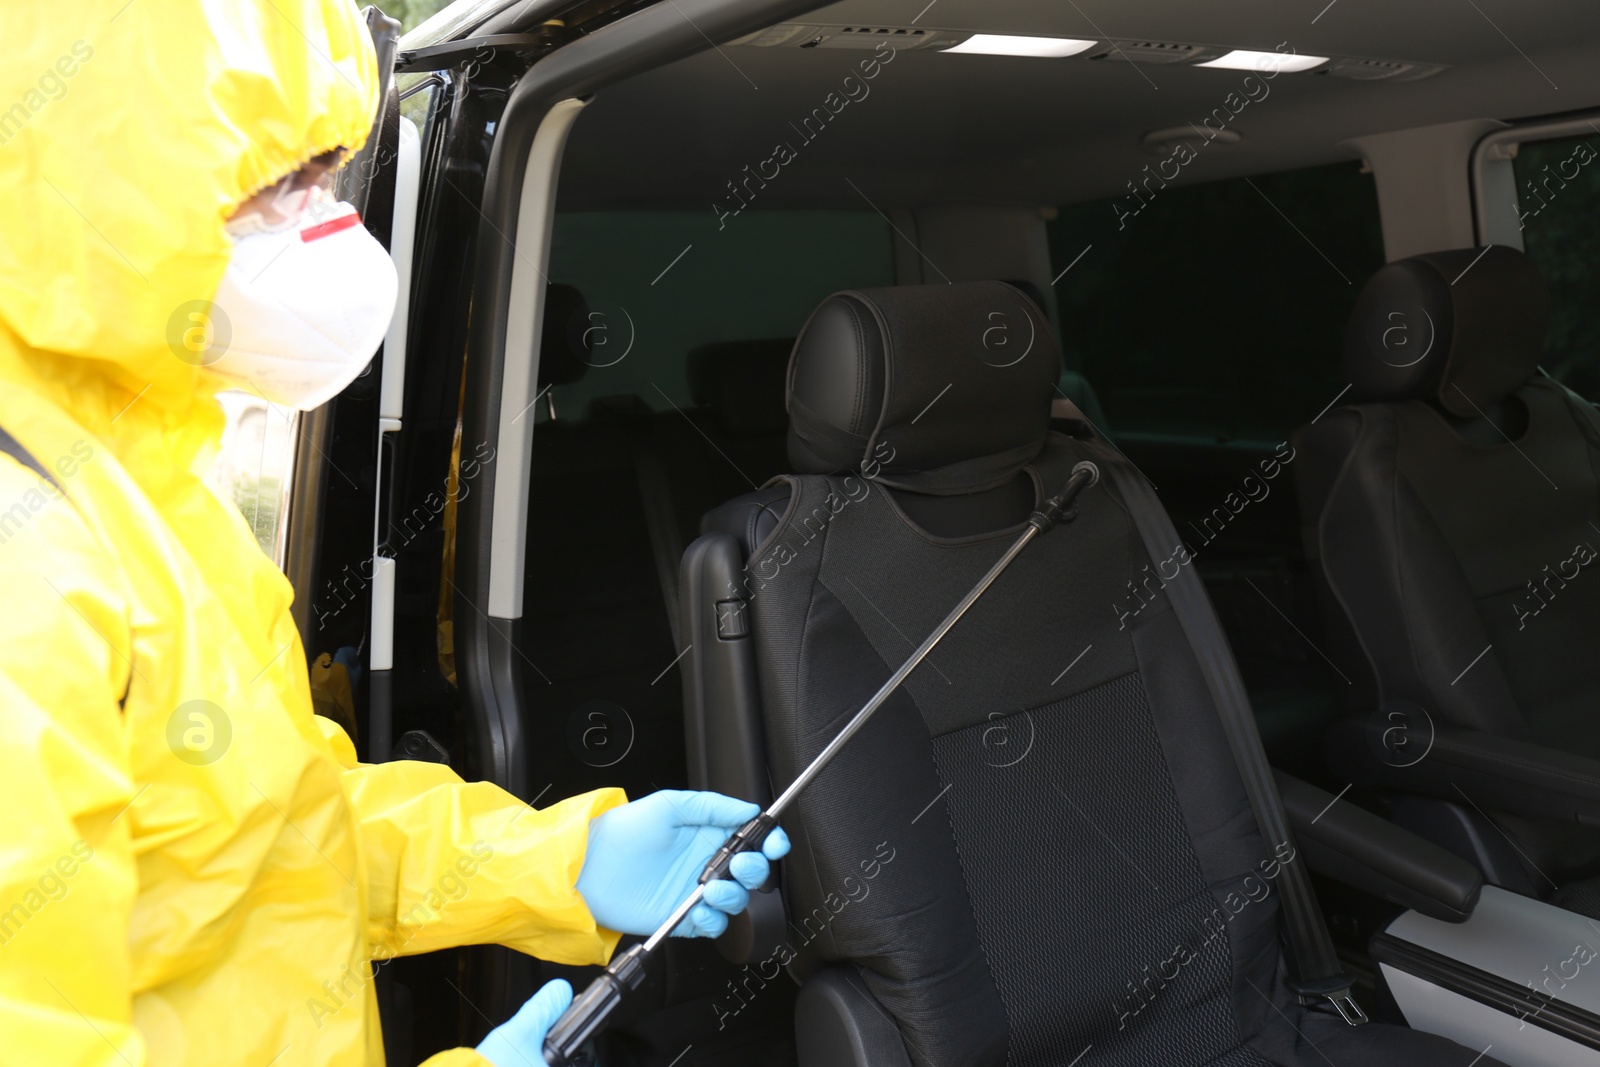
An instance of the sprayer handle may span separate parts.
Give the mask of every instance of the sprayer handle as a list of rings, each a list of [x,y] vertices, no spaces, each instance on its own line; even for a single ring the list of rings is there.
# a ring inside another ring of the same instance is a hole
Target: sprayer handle
[[[1066,514],[1079,493],[1084,489],[1096,484],[1099,479],[1098,467],[1092,462],[1085,460],[1076,464],[1059,492],[1044,502],[1027,520],[1042,534],[1063,518],[1064,514],[1070,519],[1071,515]]]
[[[736,830],[710,859],[699,878],[699,883],[703,885],[716,879],[729,877],[729,871],[733,858],[743,852],[760,851],[767,836],[777,825],[777,818],[764,811]]]
[[[617,958],[574,1000],[547,1033],[543,1048],[544,1061],[550,1067],[590,1067],[595,1062],[591,1041],[622,1001],[625,993],[641,985],[645,976],[645,947],[640,943]]]

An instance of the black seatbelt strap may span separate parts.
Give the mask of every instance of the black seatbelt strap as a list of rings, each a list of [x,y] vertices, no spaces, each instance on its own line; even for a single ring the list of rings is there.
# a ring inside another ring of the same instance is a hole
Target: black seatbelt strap
[[[45,467],[4,428],[0,428],[0,453],[9,456],[47,481],[59,491],[61,487],[49,470]]]
[[[1563,383],[1543,372],[1541,367],[1541,372],[1564,397],[1570,410],[1575,414],[1580,425],[1580,431],[1588,440],[1592,447],[1600,448],[1600,414],[1594,404]]]
[[[678,594],[678,570],[685,548],[678,526],[666,464],[660,455],[661,445],[650,432],[650,424],[645,419],[635,417],[628,420],[628,441],[640,501],[646,523],[654,562],[675,647],[681,653],[684,644],[680,629]]]
[[[1230,648],[1201,581],[1185,554],[1174,578],[1160,574],[1175,614],[1193,650],[1226,736],[1261,833],[1271,847],[1291,840],[1288,822],[1260,738],[1252,710]],[[1349,1025],[1361,1025],[1368,1020],[1351,995],[1351,979],[1343,973],[1303,862],[1282,863],[1278,879],[1290,958],[1291,987],[1304,1005],[1328,1001]],[[1183,545],[1165,510],[1142,475],[1118,459],[1100,464],[1112,477],[1153,563],[1171,558]]]

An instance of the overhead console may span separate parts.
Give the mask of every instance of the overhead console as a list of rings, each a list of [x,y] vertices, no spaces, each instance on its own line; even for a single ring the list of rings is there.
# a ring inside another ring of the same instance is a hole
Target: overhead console
[[[1308,71],[1361,81],[1414,81],[1447,70],[1444,64],[1359,56],[1301,55],[1290,49],[1262,52],[1211,44],[1143,39],[1071,38],[1034,35],[994,34],[966,29],[950,29],[915,25],[782,23],[729,42],[734,45],[812,49],[876,49],[885,44],[897,51],[920,51],[1078,59],[1162,65],[1178,64],[1267,73]]]

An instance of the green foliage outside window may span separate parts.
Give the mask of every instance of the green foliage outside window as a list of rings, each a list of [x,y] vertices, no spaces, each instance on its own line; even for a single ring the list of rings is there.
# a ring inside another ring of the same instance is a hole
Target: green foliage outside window
[[[1544,277],[1552,294],[1552,312],[1543,367],[1548,373],[1590,400],[1600,399],[1600,133],[1590,136],[1521,144],[1514,162],[1525,250]]]

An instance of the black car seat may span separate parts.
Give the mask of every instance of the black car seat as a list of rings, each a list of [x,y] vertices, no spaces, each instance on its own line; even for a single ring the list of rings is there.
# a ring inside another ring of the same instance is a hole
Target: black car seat
[[[1345,778],[1410,793],[1395,808],[1396,819],[1476,860],[1491,883],[1543,896],[1569,907],[1600,917],[1600,884],[1588,882],[1600,859],[1600,833],[1578,821],[1597,822],[1594,797],[1600,782],[1600,593],[1600,478],[1600,422],[1593,407],[1539,370],[1551,300],[1537,271],[1521,253],[1501,245],[1421,255],[1389,264],[1371,278],[1356,303],[1343,347],[1346,402],[1296,433],[1297,479],[1308,556],[1320,565],[1331,653],[1351,680],[1352,715],[1330,735],[1330,761]]]
[[[599,397],[585,410],[574,404],[540,402],[522,416],[538,422],[533,438],[522,616],[514,626],[517,665],[537,713],[529,718],[529,770],[556,795],[571,795],[603,785],[620,785],[634,795],[682,783],[685,773],[678,743],[682,713],[679,694],[671,686],[651,684],[678,653],[668,619],[677,593],[661,580],[660,556],[681,554],[683,539],[672,541],[673,518],[656,504],[661,483],[651,465],[660,451],[649,433],[651,410],[639,397]],[[538,372],[538,391],[544,398],[584,378],[592,357],[582,341],[590,307],[579,290],[566,284],[549,284]],[[611,492],[595,492],[596,484],[611,486]]]
[[[1259,829],[1185,628],[1155,585],[1137,613],[1125,607],[1131,582],[1148,582],[1150,561],[1117,485],[1119,456],[1087,433],[1076,440],[1048,429],[1060,358],[1041,313],[1012,288],[993,281],[838,293],[819,306],[797,341],[788,373],[791,475],[716,510],[686,554],[682,576],[691,781],[763,800],[791,780],[1016,537],[1031,510],[1080,460],[1091,459],[1108,475],[1079,498],[1075,518],[1025,551],[782,819],[796,846],[781,879],[787,918],[774,949],[750,961],[717,1010],[735,1014],[784,968],[805,981],[795,1019],[801,1067],[1032,1067],[1036,1065],[1467,1065],[1476,1053],[1432,1035],[1375,1023],[1357,1027],[1301,1004],[1286,986],[1277,890],[1263,872],[1297,860],[1287,839],[1268,844]]]

